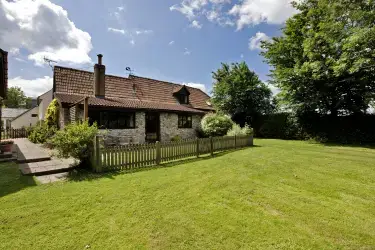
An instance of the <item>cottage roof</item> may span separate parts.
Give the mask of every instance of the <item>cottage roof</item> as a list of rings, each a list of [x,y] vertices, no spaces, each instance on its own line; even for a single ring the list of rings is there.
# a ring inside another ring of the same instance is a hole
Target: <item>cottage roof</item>
[[[89,97],[89,105],[94,106],[103,106],[142,109],[168,110],[172,111],[193,112],[209,111],[214,109],[206,102],[211,98],[205,93],[201,89],[185,86],[190,94],[188,105],[180,104],[173,94],[177,90],[182,89],[183,85],[136,76],[123,77],[110,75],[105,75],[105,98],[99,98],[94,96],[94,73],[87,71],[55,66],[54,73],[54,89],[55,95],[62,103],[74,103],[87,96]]]

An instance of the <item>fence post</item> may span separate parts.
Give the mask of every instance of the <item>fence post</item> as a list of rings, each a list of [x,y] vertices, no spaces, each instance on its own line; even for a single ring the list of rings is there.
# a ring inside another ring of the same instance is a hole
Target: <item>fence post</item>
[[[253,135],[250,135],[249,142],[249,146],[253,146]]]
[[[213,138],[211,135],[210,140],[210,151],[212,157],[214,155],[213,142]]]
[[[99,137],[100,136],[96,135],[94,141],[94,152],[93,157],[94,167],[97,173],[102,172],[101,156],[100,153],[100,144]]]
[[[156,141],[156,163],[158,166],[161,162],[161,151],[160,142],[158,141]]]
[[[199,158],[199,138],[197,138],[196,141],[196,157]]]
[[[236,150],[237,146],[237,139],[235,134],[234,139],[234,147]]]

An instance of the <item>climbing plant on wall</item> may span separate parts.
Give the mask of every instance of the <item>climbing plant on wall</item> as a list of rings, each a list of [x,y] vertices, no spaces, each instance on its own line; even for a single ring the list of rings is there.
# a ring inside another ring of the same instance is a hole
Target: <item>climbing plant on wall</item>
[[[48,127],[54,127],[58,128],[59,126],[59,104],[57,100],[55,98],[49,105],[47,111],[45,119],[45,123],[46,123]]]

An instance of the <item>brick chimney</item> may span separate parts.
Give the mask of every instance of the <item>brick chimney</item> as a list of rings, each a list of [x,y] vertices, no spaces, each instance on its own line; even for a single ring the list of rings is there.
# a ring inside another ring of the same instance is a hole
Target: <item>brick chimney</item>
[[[1,48],[0,51],[0,97],[4,98],[4,99],[6,98],[8,81],[8,52],[4,51]]]
[[[105,95],[105,65],[102,64],[102,59],[103,55],[102,54],[98,54],[97,56],[98,58],[98,62],[94,67],[94,92],[95,96],[102,97],[106,96]]]

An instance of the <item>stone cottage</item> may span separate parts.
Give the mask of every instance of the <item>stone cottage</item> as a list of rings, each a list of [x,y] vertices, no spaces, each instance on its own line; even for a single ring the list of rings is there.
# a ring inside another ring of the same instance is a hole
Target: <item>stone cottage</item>
[[[94,67],[94,72],[90,72],[76,69],[55,66],[54,73],[53,89],[54,97],[60,102],[60,124],[62,128],[68,123],[87,118],[90,123],[96,122],[101,129],[106,129],[109,135],[117,137],[126,138],[130,141],[137,143],[160,141],[170,141],[173,137],[178,136],[183,139],[194,138],[199,127],[201,118],[208,112],[215,111],[211,105],[209,96],[201,90],[183,85],[131,75],[123,77],[104,74],[106,69],[102,62],[102,55],[98,55],[98,62]]]

